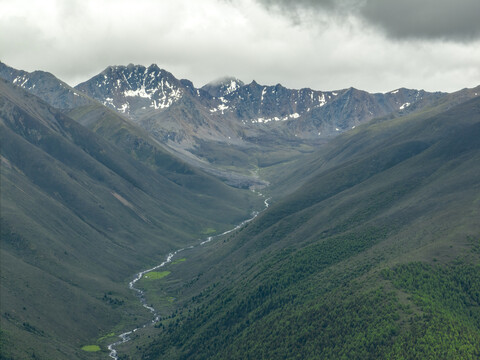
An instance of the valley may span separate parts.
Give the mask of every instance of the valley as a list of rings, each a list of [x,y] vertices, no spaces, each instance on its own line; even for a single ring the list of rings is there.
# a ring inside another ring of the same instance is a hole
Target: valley
[[[215,240],[242,228],[244,226],[255,219],[259,214],[259,212],[254,212],[252,217],[243,221],[233,228],[215,236],[211,236],[197,244],[188,246],[190,247],[180,249],[168,254],[165,260],[160,264],[136,274],[134,278],[128,285],[129,289],[134,291],[142,304],[142,305],[152,313],[153,319],[139,328],[134,329],[119,335],[120,340],[112,343],[106,347],[110,351],[109,356],[116,360],[120,359],[117,355],[116,347],[126,343],[132,339],[133,334],[139,330],[144,329],[148,326],[153,326],[161,320],[156,309],[153,304],[149,305],[148,306],[145,291],[141,290],[135,286],[142,278],[156,280],[158,280],[170,275],[171,271],[155,272],[155,270],[165,267],[169,264],[176,265],[187,260],[183,258],[176,260],[177,255],[190,255],[191,250],[196,250],[197,247],[201,247]],[[264,199],[265,209],[269,207],[268,199]],[[176,298],[170,297],[167,301],[174,301]],[[259,196],[263,196],[261,193]]]
[[[268,86],[226,77],[199,88],[154,65],[113,66],[73,88],[47,72],[25,72],[0,63],[1,219],[1,359],[243,359],[247,358],[332,359],[478,358],[480,354],[480,96],[480,87],[447,93],[400,88],[389,92],[373,94],[352,88],[329,91]]]
[[[147,285],[151,293],[173,299],[176,304],[146,337],[139,337],[123,347],[128,359],[142,354],[142,358],[238,358],[265,356],[299,358],[315,355],[326,358],[354,357],[396,358],[422,356],[457,356],[474,359],[478,353],[478,249],[478,190],[478,176],[478,99],[444,114],[431,118],[418,115],[391,123],[374,124],[338,140],[339,145],[324,151],[323,158],[332,163],[293,194],[273,205],[270,210],[235,234],[217,242],[214,251],[203,251],[187,257],[186,261],[169,268],[170,274],[159,281],[157,286]],[[383,154],[358,153],[353,163],[350,157],[340,160],[349,149],[363,142],[373,147],[386,140],[392,146],[383,148]],[[411,133],[404,133],[394,142],[390,136],[398,137],[397,130],[378,137],[378,130],[392,127],[410,128]],[[419,121],[435,123],[438,131],[433,136],[428,125],[422,133],[410,123]],[[450,121],[458,112],[463,114],[460,123]],[[465,126],[470,129],[462,135],[456,132]],[[448,332],[447,327],[463,330]],[[449,166],[456,166],[453,174]]]

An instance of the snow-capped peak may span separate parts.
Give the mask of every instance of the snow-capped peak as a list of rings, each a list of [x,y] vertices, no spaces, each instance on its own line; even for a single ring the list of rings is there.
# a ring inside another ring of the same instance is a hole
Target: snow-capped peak
[[[242,81],[236,78],[232,77],[225,77],[218,79],[209,83],[201,88],[206,91],[214,97],[222,97],[230,94],[236,91],[240,88],[245,85]]]
[[[241,87],[242,85],[239,84],[236,79],[232,79],[229,84],[225,91],[225,95],[229,94],[234,91]]]
[[[81,91],[87,88],[94,93],[94,97],[101,101],[107,106],[111,107],[123,113],[130,114],[140,111],[144,111],[148,108],[157,110],[169,107],[176,102],[182,97],[184,92],[183,85],[170,73],[161,69],[154,63],[148,67],[130,64],[126,66],[112,66],[108,68],[100,74],[89,81],[78,86]]]

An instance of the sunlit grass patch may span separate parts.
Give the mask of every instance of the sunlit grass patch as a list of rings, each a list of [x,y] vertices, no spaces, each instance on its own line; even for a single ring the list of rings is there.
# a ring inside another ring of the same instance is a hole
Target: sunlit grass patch
[[[171,263],[173,264],[177,264],[183,262],[187,261],[186,260],[186,258],[182,258],[177,260],[176,260]]]
[[[206,228],[200,232],[204,235],[210,235],[214,233],[216,233],[216,229],[212,228],[208,227],[210,228]]]
[[[111,337],[115,336],[115,333],[113,332],[110,333],[105,335],[99,338],[97,341],[99,341],[99,342],[108,338]]]
[[[92,352],[96,352],[101,350],[99,346],[97,345],[86,345],[81,348],[83,351]]]
[[[172,272],[168,271],[164,271],[160,272],[153,271],[146,274],[145,274],[144,278],[150,280],[154,280],[161,279],[167,276]]]

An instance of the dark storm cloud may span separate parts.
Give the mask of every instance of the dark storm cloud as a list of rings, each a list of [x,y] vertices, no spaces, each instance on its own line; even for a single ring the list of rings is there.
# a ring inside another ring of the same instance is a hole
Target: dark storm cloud
[[[397,38],[408,38],[443,39],[467,41],[480,37],[480,0],[421,0],[404,0],[400,1],[386,0],[368,0],[362,10],[362,14],[367,20],[385,30],[388,35]]]
[[[360,0],[298,0],[294,1],[284,0],[257,0],[262,4],[270,8],[275,8],[285,11],[298,21],[298,10],[311,11],[333,12],[340,14],[356,16],[382,31],[391,38],[400,39],[413,39],[467,41],[472,41],[480,38],[480,0]]]

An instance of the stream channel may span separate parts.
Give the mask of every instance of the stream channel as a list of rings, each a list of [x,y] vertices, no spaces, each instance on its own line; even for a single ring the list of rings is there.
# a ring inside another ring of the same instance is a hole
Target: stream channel
[[[128,285],[131,290],[135,292],[143,306],[151,312],[153,317],[152,320],[139,327],[123,333],[118,336],[119,340],[108,345],[109,357],[113,359],[118,360],[118,354],[116,348],[119,345],[127,342],[131,340],[130,335],[143,328],[154,325],[159,319],[156,309],[148,305],[147,302],[144,291],[141,290],[135,287],[135,284],[146,274],[152,271],[154,271],[162,267],[171,262],[174,257],[179,253],[188,249],[192,249],[198,246],[202,246],[210,242],[214,239],[228,234],[239,229],[249,222],[256,218],[260,212],[254,212],[251,218],[245,220],[233,228],[215,236],[211,236],[196,245],[176,250],[168,254],[166,258],[162,263],[151,268],[140,272],[135,275],[132,281],[130,281]],[[270,198],[264,200],[265,207],[263,211],[268,208]],[[258,196],[263,196],[260,192]]]

